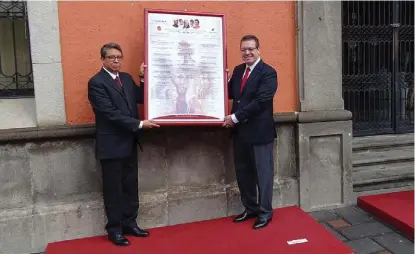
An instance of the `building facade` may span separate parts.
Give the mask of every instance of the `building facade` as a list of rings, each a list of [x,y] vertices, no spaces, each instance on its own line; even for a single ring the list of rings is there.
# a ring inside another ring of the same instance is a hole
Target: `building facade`
[[[48,242],[103,234],[105,220],[102,202],[100,169],[94,156],[94,135],[93,115],[87,99],[87,80],[100,69],[99,48],[111,40],[122,45],[125,57],[123,69],[137,78],[138,69],[144,58],[144,8],[225,13],[227,26],[227,56],[230,69],[240,63],[239,40],[244,34],[255,34],[260,38],[262,58],[277,69],[279,85],[274,101],[274,119],[278,137],[275,141],[274,207],[297,205],[308,211],[347,205],[354,202],[352,171],[352,142],[354,134],[392,133],[409,130],[413,123],[409,114],[401,110],[403,103],[410,109],[411,87],[413,91],[413,12],[404,13],[412,18],[405,18],[382,21],[383,28],[366,17],[368,23],[359,23],[364,14],[354,11],[355,6],[346,2],[166,2],[104,2],[21,1],[0,3],[0,126],[0,253],[29,253],[43,250]],[[241,211],[233,165],[232,148],[228,130],[215,127],[164,127],[143,136],[144,151],[139,153],[139,175],[140,197],[139,224],[144,227],[157,227],[232,215]],[[373,28],[378,35],[393,35],[382,41],[376,35],[370,44],[359,35],[366,33],[365,26]],[[254,11],[262,15],[254,21],[241,19],[238,13],[250,13]],[[411,21],[405,31],[412,29],[412,37],[396,28],[401,20]],[[402,67],[396,63],[396,53],[405,61]],[[386,59],[380,57],[382,50],[393,54]],[[394,26],[386,32],[382,32],[388,22]],[[388,78],[381,76],[384,67]],[[235,4],[242,10],[235,13]],[[397,7],[389,7],[395,12]]]

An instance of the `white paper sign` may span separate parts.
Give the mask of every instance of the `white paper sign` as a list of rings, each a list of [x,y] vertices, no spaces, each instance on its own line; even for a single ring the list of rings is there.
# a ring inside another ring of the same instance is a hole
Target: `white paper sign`
[[[304,243],[308,242],[308,240],[304,238],[305,239],[299,239],[288,241],[287,240],[288,245],[291,245]]]

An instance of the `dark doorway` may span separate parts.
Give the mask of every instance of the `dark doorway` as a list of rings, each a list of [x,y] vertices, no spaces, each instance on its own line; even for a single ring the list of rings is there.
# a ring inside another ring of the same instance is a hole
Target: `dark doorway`
[[[355,136],[392,133],[413,132],[414,122],[414,1],[344,1],[342,5],[342,13],[343,95],[345,108],[353,113],[353,128]]]

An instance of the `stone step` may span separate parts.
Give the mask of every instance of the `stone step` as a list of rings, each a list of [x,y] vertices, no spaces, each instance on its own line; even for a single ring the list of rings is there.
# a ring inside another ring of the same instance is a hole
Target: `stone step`
[[[414,146],[404,146],[402,147],[389,147],[381,149],[373,150],[364,150],[353,152],[352,157],[352,161],[354,170],[358,167],[379,164],[387,164],[401,162],[409,162],[414,160]]]
[[[353,168],[353,174],[352,174],[354,186],[357,186],[371,184],[376,184],[397,181],[414,180],[414,162],[399,162],[397,163],[376,165],[371,165]]]
[[[353,151],[367,150],[371,150],[380,149],[387,147],[395,147],[393,148],[404,146],[414,146],[414,133],[409,133],[405,134],[383,135],[358,137],[353,138]]]
[[[401,179],[399,180],[383,182],[377,182],[365,184],[357,185],[353,185],[353,192],[356,193],[363,193],[382,190],[385,190],[385,192],[388,192],[388,190],[397,189],[414,189],[414,180],[412,179]]]
[[[414,172],[413,173],[414,163],[414,133],[405,134],[383,135],[359,137],[353,138],[353,152],[352,156],[353,170],[352,176],[353,180],[353,188],[355,192],[370,191],[383,189],[409,187],[413,186]]]

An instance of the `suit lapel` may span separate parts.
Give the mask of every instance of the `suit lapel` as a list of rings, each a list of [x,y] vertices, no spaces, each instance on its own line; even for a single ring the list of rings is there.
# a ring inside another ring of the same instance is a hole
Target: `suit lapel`
[[[124,96],[122,91],[121,88],[119,88],[117,83],[103,68],[100,73],[100,74],[103,78],[107,85],[113,89],[118,92],[123,96]]]
[[[257,77],[260,72],[260,71],[262,68],[262,60],[260,60],[252,71],[248,78],[244,87],[240,94],[242,96],[248,87],[252,82]],[[240,83],[241,85],[242,77],[241,79]]]
[[[133,84],[132,84],[125,79],[125,76],[120,74],[120,79],[123,86],[124,92],[122,94],[127,103],[130,110],[131,111],[133,107],[134,103],[130,100],[131,98],[131,96],[126,96],[135,92],[130,90]]]
[[[126,101],[129,108],[131,111],[131,107],[126,95],[118,85],[116,81],[103,69],[101,69],[100,75],[102,76],[104,80],[106,85],[110,87],[119,93],[124,99]],[[126,83],[122,77],[121,76],[123,75],[120,75],[120,79],[122,84]],[[125,87],[124,88],[125,90]]]
[[[237,89],[237,93],[235,94],[241,95],[241,84],[244,72],[244,68],[240,68],[236,74],[235,72],[235,78],[236,76],[235,80],[236,84],[235,89]]]

